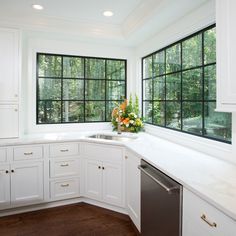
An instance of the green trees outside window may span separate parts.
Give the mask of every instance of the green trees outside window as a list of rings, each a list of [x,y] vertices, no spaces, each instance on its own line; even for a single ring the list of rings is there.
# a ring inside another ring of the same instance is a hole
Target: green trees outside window
[[[229,143],[231,142],[231,113],[215,112],[216,104],[216,33],[215,24],[156,52],[143,58],[142,63],[143,72],[142,76],[143,100],[143,117],[146,123],[164,127],[208,138]]]
[[[111,112],[115,106],[115,102],[122,102],[125,97],[126,99],[126,60],[116,59],[92,58],[76,56],[59,55],[39,53],[37,55],[37,124],[70,123],[93,122],[102,122],[111,120]]]

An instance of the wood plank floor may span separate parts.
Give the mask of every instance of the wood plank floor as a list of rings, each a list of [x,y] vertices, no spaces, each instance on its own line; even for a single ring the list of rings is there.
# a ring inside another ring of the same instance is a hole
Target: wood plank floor
[[[3,217],[0,218],[0,235],[3,236],[78,236],[136,236],[138,234],[128,216],[102,208],[83,203],[80,203],[71,205],[53,208],[37,211],[26,213]]]

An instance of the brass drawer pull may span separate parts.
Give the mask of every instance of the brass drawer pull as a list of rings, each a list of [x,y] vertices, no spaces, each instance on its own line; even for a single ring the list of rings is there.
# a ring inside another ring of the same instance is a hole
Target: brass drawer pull
[[[207,218],[205,214],[202,214],[201,219],[205,222],[210,226],[213,227],[217,227],[217,224],[214,222],[210,222]]]
[[[28,156],[29,155],[33,155],[33,152],[26,152],[23,154]]]
[[[68,167],[70,165],[67,163],[65,164],[61,164],[61,167]]]
[[[66,149],[62,149],[59,151],[64,152],[68,152],[70,150]]]
[[[69,187],[69,184],[61,184],[61,187]]]

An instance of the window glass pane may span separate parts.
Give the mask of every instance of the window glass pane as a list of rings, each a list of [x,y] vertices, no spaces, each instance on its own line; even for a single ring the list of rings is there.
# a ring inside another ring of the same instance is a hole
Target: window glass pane
[[[194,70],[190,70],[183,72],[182,76],[182,85],[183,91],[182,89],[183,95],[183,100],[202,100],[202,69],[192,69]]]
[[[153,84],[154,82],[153,86],[154,84],[154,100],[164,100],[165,98],[165,78],[163,75],[162,77],[158,77],[154,79]]]
[[[66,100],[84,100],[84,82],[83,80],[71,79],[65,79],[67,80],[63,80],[63,99]]]
[[[125,80],[125,63],[124,61],[112,60],[108,60],[107,63],[107,74],[106,72],[107,79],[112,80]]]
[[[183,65],[183,69],[194,67],[201,65],[202,65],[202,34],[198,34],[198,35],[186,40],[182,43],[182,49]]]
[[[202,103],[200,102],[183,102],[183,109],[182,113],[183,117],[183,130],[188,132],[200,135],[202,134]]]
[[[205,99],[208,100],[216,100],[216,65],[211,65],[213,66],[206,66],[204,69],[204,89]]]
[[[153,109],[153,123],[157,125],[164,126],[165,124],[165,102],[161,102],[157,101],[159,102],[154,102]]]
[[[205,64],[212,63],[216,62],[216,29],[215,27],[213,28],[208,30],[204,32],[204,62]]]
[[[205,117],[204,121],[205,131],[205,136],[223,140],[227,141],[231,141],[231,113],[216,112],[215,110],[216,106],[216,102],[206,102],[204,105],[204,109]]]
[[[181,129],[181,106],[180,102],[166,102],[166,126],[170,128],[177,129]]]
[[[144,80],[146,78],[152,78],[152,56],[148,57],[143,60],[143,76]]]
[[[53,101],[39,101],[38,104],[38,123],[46,123],[44,124],[51,123],[57,123],[61,122],[61,102]]]
[[[143,98],[145,100],[152,100],[152,88],[153,90],[152,86],[153,84],[151,83],[153,83],[152,79],[147,79],[149,80],[144,80],[143,83],[143,93],[144,91]]]
[[[177,44],[173,46],[166,49],[166,73],[168,73],[178,71],[181,69],[181,48],[180,44]]]
[[[40,100],[60,100],[61,98],[61,79],[48,79],[39,78],[38,81],[38,96]]]
[[[143,115],[145,122],[150,123],[152,123],[152,102],[143,102]]]
[[[110,81],[108,82],[107,83],[107,100],[121,100],[125,98],[125,82],[123,81]]]
[[[107,102],[106,105],[106,119],[107,121],[111,121],[112,115],[111,117],[113,109],[118,106],[116,104],[114,101],[109,101],[111,102]],[[117,102],[119,103],[123,102],[121,101]]]
[[[86,80],[85,83],[85,96],[86,100],[105,100],[105,81],[103,80]]]
[[[85,59],[86,70],[86,74],[85,76],[86,78],[99,79],[105,79],[105,60],[101,59]]]
[[[85,121],[105,121],[105,102],[95,101],[97,102],[86,102],[85,105]]]
[[[84,106],[83,102],[68,101],[64,101],[63,104],[63,121],[66,122],[82,122],[84,119]]]
[[[63,77],[66,78],[83,78],[84,76],[84,59],[76,57],[63,57]]]
[[[165,72],[165,52],[164,50],[160,52],[153,55],[153,62],[154,70],[153,72],[154,76],[163,75]]]
[[[181,73],[173,73],[175,74],[170,74],[166,76],[166,99],[169,100],[180,100],[181,98]]]
[[[61,75],[61,69],[62,71],[61,62],[61,56],[43,55],[39,54],[38,57],[38,75],[41,77],[60,77]]]

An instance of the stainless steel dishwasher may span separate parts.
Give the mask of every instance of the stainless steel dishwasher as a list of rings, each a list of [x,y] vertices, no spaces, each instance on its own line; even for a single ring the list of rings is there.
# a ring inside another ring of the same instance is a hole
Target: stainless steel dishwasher
[[[178,183],[145,161],[143,159],[139,168],[141,172],[141,236],[182,236],[182,227],[181,229],[182,221],[182,186]]]

